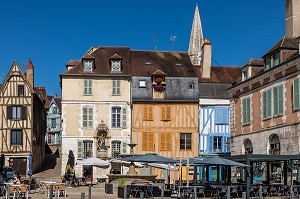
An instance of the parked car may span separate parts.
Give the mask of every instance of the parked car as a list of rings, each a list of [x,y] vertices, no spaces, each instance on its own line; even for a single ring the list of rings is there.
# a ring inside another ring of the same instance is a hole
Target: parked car
[[[14,176],[14,172],[13,168],[8,166],[4,166],[3,169],[2,175],[2,179],[5,181],[8,181],[13,180]]]

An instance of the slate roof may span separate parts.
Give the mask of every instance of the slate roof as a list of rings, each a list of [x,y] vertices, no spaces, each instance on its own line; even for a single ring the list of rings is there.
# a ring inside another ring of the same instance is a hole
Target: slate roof
[[[157,51],[140,51],[133,50],[131,53],[131,72],[133,76],[151,76],[155,71],[159,70],[169,77],[197,77],[196,70],[192,64],[190,60],[189,56],[187,52],[179,52]]]
[[[230,94],[225,91],[232,86],[232,84],[216,83],[199,83],[199,94],[200,98],[218,99],[228,99],[230,98]]]
[[[299,43],[296,37],[288,38],[289,37],[285,37],[283,38],[272,47],[266,54],[262,56],[263,58],[267,56],[275,51],[279,49],[292,49],[296,50],[299,49]]]
[[[112,76],[125,75],[129,75],[130,73],[130,51],[129,47],[98,47],[96,50],[85,56],[89,58],[89,59],[94,58],[95,62],[94,61],[94,66],[93,73],[83,73],[83,66],[82,59],[77,62],[73,68],[69,70],[62,74],[63,75],[74,75],[78,74],[99,75],[107,75]],[[111,69],[110,62],[111,57],[115,55],[116,54],[121,57],[122,57],[122,68],[120,73],[111,73]],[[74,60],[70,60],[73,61],[74,63]]]
[[[49,103],[53,100],[51,99],[54,99],[59,109],[60,111],[61,109],[61,100],[63,99],[59,98],[55,98],[54,96],[47,96]]]

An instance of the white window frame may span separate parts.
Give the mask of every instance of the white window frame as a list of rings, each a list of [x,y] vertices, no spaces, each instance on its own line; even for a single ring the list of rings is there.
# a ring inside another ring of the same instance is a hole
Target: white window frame
[[[91,106],[86,106],[88,105],[82,107],[82,124],[83,128],[93,128],[93,120],[94,112],[93,114],[94,108]],[[85,110],[86,108],[86,120],[84,115]],[[86,121],[86,126],[85,124]]]
[[[84,70],[84,72],[93,72],[93,60],[83,60]]]
[[[115,96],[120,96],[121,94],[121,80],[112,80],[112,95]]]
[[[89,96],[92,95],[92,80],[90,79],[85,79],[84,82],[84,94],[85,96]]]
[[[146,88],[146,80],[139,80],[139,88]]]
[[[115,60],[111,60],[111,71],[112,73],[117,72],[121,72],[121,60],[117,59],[118,60],[113,59]]]

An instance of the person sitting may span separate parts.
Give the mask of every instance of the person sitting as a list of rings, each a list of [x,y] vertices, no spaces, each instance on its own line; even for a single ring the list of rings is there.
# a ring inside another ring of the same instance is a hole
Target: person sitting
[[[20,180],[17,175],[14,175],[13,183],[16,184],[20,184]]]

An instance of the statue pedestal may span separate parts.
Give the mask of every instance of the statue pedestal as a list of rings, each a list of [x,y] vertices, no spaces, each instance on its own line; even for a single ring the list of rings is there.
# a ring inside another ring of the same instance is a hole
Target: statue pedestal
[[[136,171],[133,163],[131,163],[129,167],[129,171],[126,173],[132,175],[137,175],[137,172]]]
[[[103,159],[107,158],[107,151],[105,149],[101,149],[97,151],[97,156],[98,158]]]

